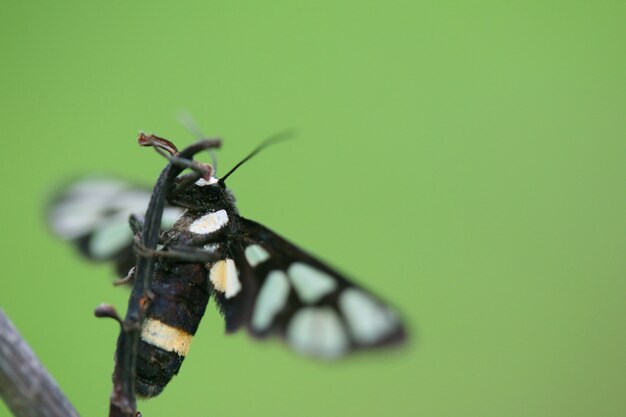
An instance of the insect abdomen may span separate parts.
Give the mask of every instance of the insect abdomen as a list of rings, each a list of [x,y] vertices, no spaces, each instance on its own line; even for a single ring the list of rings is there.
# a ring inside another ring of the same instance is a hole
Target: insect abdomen
[[[181,264],[157,263],[152,288],[154,297],[144,322],[138,349],[137,365],[136,394],[145,397],[152,397],[158,395],[178,372],[203,315],[209,298],[206,281],[207,272],[203,264]]]

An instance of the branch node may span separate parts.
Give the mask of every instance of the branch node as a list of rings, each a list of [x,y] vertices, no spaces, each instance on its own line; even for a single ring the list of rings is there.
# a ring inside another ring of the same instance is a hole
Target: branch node
[[[94,315],[99,318],[109,318],[113,319],[122,325],[123,321],[122,319],[114,307],[108,304],[100,304],[94,311]]]

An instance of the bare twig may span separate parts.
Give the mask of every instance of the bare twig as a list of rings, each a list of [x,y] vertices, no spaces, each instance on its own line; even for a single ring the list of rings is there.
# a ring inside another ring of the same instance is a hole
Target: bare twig
[[[135,417],[137,413],[136,409],[135,388],[137,349],[139,341],[141,326],[151,300],[151,283],[154,271],[154,257],[138,256],[135,277],[127,311],[117,343],[115,367],[113,377],[113,391],[111,395],[109,417]],[[196,143],[176,154],[176,158],[171,160],[161,173],[155,185],[148,208],[146,212],[145,221],[141,236],[141,245],[148,249],[156,249],[160,232],[160,224],[167,194],[171,190],[177,176],[186,168],[191,168],[191,158],[197,153],[203,150],[220,146],[220,140],[204,140]],[[139,141],[140,145],[159,147],[175,153],[176,149],[172,143],[161,138],[140,134]],[[188,164],[181,164],[180,160],[187,160]]]
[[[16,417],[78,417],[78,414],[69,401],[63,394],[54,380],[41,363],[26,342],[0,308],[0,394],[11,411]]]

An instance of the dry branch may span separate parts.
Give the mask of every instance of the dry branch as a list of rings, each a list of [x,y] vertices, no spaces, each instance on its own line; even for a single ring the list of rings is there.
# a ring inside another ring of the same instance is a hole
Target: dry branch
[[[64,395],[52,377],[0,308],[0,394],[15,417],[78,417],[78,414],[69,401]]]
[[[142,323],[151,300],[150,291],[154,267],[154,258],[139,255],[137,262],[133,287],[129,300],[127,312],[124,320],[120,322],[121,329],[117,344],[115,366],[113,376],[113,389],[110,399],[109,417],[134,417],[138,414],[136,409],[135,386],[137,351]],[[186,168],[202,170],[191,158],[200,151],[220,146],[220,140],[205,140],[197,142],[179,153],[176,148],[171,142],[153,135],[147,136],[140,133],[139,144],[143,146],[153,146],[157,151],[162,150],[169,152],[170,156],[160,152],[170,160],[161,173],[156,183],[146,212],[144,224],[140,239],[140,243],[143,248],[150,250],[156,249],[159,237],[161,220],[167,194],[172,187],[177,176]],[[118,319],[117,313],[104,315]],[[96,314],[100,316],[103,310],[99,309]]]

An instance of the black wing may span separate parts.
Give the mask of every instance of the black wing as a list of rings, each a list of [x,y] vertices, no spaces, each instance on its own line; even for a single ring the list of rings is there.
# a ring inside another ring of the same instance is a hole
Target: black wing
[[[332,359],[356,350],[399,343],[405,339],[405,330],[397,312],[371,293],[355,285],[341,274],[260,224],[243,218],[238,218],[241,234],[231,246],[228,254],[235,262],[242,290],[235,296],[227,299],[223,293],[215,292],[216,300],[226,319],[228,331],[233,331],[244,325],[253,336],[261,338],[276,335],[283,337],[296,351],[313,356]]]
[[[128,219],[131,214],[143,215],[147,207],[152,191],[117,178],[102,176],[89,176],[69,184],[60,190],[48,208],[48,222],[53,232],[61,238],[74,243],[82,255],[93,261],[113,261],[119,274],[123,277],[136,262],[132,248],[133,238]],[[167,207],[164,212],[162,224],[164,228],[170,227],[182,212],[181,208]]]

